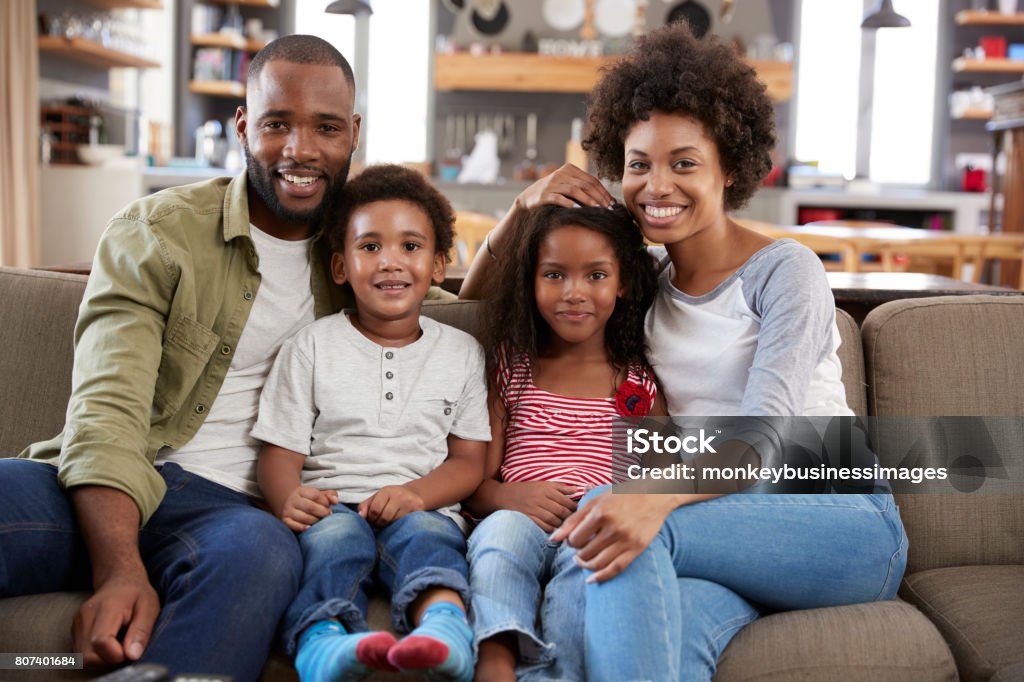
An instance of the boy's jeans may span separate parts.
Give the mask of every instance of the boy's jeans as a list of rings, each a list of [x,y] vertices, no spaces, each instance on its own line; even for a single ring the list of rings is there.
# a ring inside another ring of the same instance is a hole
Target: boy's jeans
[[[301,557],[293,533],[273,516],[252,506],[248,497],[167,463],[159,469],[168,491],[154,515],[139,531],[139,550],[152,584],[161,597],[161,610],[142,660],[167,666],[173,674],[206,673],[229,675],[237,682],[257,681],[267,657],[282,613],[295,595],[301,573]],[[69,498],[57,482],[57,469],[49,464],[19,459],[2,459],[0,469],[0,597],[92,588],[91,566]]]
[[[284,641],[289,654],[295,655],[298,637],[309,626],[324,619],[337,618],[351,632],[367,631],[366,616],[369,592],[376,576],[392,596],[392,625],[399,633],[412,630],[407,611],[413,601],[427,588],[447,588],[458,592],[468,608],[469,596],[464,534],[453,520],[436,511],[413,512],[380,529],[375,529],[355,511],[356,505],[341,504],[332,506],[332,514],[321,519],[298,536],[304,563],[301,588],[284,617]]]
[[[588,681],[711,680],[720,654],[740,629],[757,618],[760,612],[823,607],[893,599],[906,566],[907,543],[896,505],[889,494],[846,494],[792,495],[734,494],[678,508],[670,514],[656,539],[623,572],[605,583],[586,585],[586,662]],[[585,503],[605,489],[597,489],[584,498]]]
[[[498,510],[479,524],[469,537],[470,580],[474,598],[472,616],[476,643],[500,633],[517,634],[521,664],[516,672],[518,680],[580,680],[583,673],[581,626],[584,602],[582,570],[572,561],[576,551],[566,545],[548,543],[547,534],[523,513],[509,510]],[[540,633],[535,627],[540,604]]]

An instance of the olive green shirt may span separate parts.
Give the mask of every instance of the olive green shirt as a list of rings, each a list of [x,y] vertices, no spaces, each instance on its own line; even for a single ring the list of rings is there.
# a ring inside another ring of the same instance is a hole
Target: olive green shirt
[[[99,485],[121,490],[135,500],[144,524],[161,503],[166,487],[153,462],[160,447],[180,448],[197,433],[220,389],[260,286],[259,258],[250,235],[245,173],[233,178],[221,178],[163,191],[134,202],[112,218],[100,241],[75,328],[75,346],[72,391],[62,435],[31,446],[19,456],[56,464],[62,486]],[[349,291],[334,284],[330,277],[328,241],[317,234],[310,245],[311,285],[317,319],[351,304]]]

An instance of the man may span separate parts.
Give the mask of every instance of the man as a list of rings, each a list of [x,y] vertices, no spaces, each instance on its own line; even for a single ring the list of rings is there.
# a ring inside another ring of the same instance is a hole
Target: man
[[[254,57],[248,73],[246,105],[236,113],[236,131],[248,159],[247,173],[170,190],[136,201],[113,218],[100,242],[76,327],[73,387],[63,434],[32,446],[17,459],[0,462],[0,597],[73,589],[94,590],[73,619],[73,641],[90,668],[139,660],[167,665],[172,672],[225,673],[239,682],[258,679],[280,617],[293,598],[302,571],[296,538],[278,520],[255,506],[257,443],[248,435],[256,416],[259,392],[281,343],[302,326],[341,307],[344,297],[325,268],[330,248],[319,236],[319,223],[343,188],[359,135],[360,117],[353,110],[355,84],[349,63],[331,45],[312,36],[288,36],[273,42]]]

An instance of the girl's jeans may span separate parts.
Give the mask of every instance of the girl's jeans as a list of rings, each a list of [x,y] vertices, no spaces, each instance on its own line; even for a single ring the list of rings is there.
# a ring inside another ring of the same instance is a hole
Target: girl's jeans
[[[566,545],[549,543],[547,534],[523,513],[501,509],[487,517],[470,535],[468,556],[473,597],[472,619],[476,643],[500,633],[511,633],[517,635],[521,664],[517,670],[518,680],[581,680],[583,675],[582,613],[584,604],[582,571],[573,562],[574,550]],[[540,634],[535,627],[540,606]]]
[[[332,514],[321,519],[298,536],[304,563],[300,591],[284,617],[284,639],[289,653],[294,655],[298,637],[310,624],[335,617],[350,631],[365,631],[368,594],[376,576],[392,596],[392,625],[398,632],[407,632],[411,629],[407,614],[410,605],[427,588],[447,588],[458,592],[468,607],[469,599],[464,534],[453,520],[436,511],[413,512],[379,529],[370,526],[355,510],[355,505],[337,504],[332,507]]]
[[[687,682],[712,679],[718,658],[734,635],[763,612],[835,606],[894,598],[906,565],[907,542],[894,500],[889,494],[807,495],[734,494],[682,507],[671,513],[653,543],[619,575],[604,583],[587,585],[585,637],[586,678],[591,681],[681,680]],[[606,489],[591,491],[585,502]]]

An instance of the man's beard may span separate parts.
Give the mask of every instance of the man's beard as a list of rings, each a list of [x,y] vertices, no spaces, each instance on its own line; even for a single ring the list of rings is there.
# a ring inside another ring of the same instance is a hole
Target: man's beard
[[[321,177],[327,185],[319,205],[307,211],[296,211],[289,209],[282,204],[277,195],[274,182],[268,169],[254,160],[247,141],[243,145],[247,163],[248,180],[250,185],[272,213],[284,221],[291,223],[304,223],[310,225],[314,231],[319,229],[322,220],[336,204],[341,195],[350,170],[351,154],[336,176],[332,178],[325,174]]]

